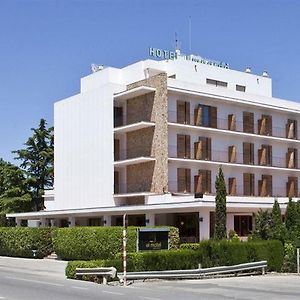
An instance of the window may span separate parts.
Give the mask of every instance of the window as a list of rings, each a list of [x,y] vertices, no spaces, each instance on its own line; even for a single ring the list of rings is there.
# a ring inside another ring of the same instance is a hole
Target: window
[[[262,175],[262,179],[258,181],[259,196],[262,197],[267,197],[272,196],[272,175]]]
[[[286,125],[286,138],[291,139],[297,139],[297,121],[295,120],[288,119],[288,121]]]
[[[199,137],[199,141],[194,143],[194,158],[198,160],[211,160],[211,138],[201,137]]]
[[[251,112],[243,112],[243,132],[248,133],[254,133],[254,114]]]
[[[200,193],[204,194],[207,193],[211,193],[211,171],[209,170],[199,170],[198,173],[198,175],[194,176],[194,189],[195,193]]]
[[[288,177],[288,181],[286,187],[287,185],[287,197],[298,197],[298,178],[296,177]]]
[[[114,127],[118,127],[123,125],[123,108],[121,107],[114,107]]]
[[[244,164],[248,164],[253,165],[254,163],[254,145],[253,143],[243,142],[243,162]]]
[[[188,102],[181,101],[177,101],[177,123],[184,124],[190,124],[190,103]]]
[[[194,125],[197,126],[201,126],[208,127],[217,128],[217,107],[210,106],[204,105],[199,104],[195,109],[194,112]]]
[[[272,146],[268,145],[262,145],[260,150],[259,148],[258,151],[258,161],[259,165],[265,165],[272,166]]]
[[[190,169],[178,168],[177,171],[177,184],[178,192],[191,192],[191,171]]]
[[[272,116],[268,115],[262,115],[261,119],[258,120],[258,134],[262,135],[266,135],[271,136],[272,134]]]
[[[190,136],[188,135],[177,134],[177,157],[180,158],[191,158],[191,149],[190,140]]]
[[[228,83],[226,82],[216,80],[210,79],[207,78],[206,81],[207,84],[212,85],[218,87],[227,87]]]
[[[296,148],[288,148],[288,151],[286,157],[286,167],[289,168],[298,168],[298,152]]]
[[[246,86],[238,85],[236,85],[236,91],[245,92],[246,90]]]
[[[243,174],[244,192],[244,196],[254,196],[255,192],[254,179],[254,174],[250,173],[245,173]]]
[[[251,233],[252,229],[252,216],[246,215],[238,215],[234,216],[234,229],[237,234],[242,237],[247,236]]]

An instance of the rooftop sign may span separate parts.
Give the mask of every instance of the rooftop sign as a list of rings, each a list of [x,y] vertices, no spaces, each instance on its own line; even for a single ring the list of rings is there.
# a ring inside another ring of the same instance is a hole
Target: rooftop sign
[[[186,55],[180,54],[180,52],[166,50],[150,47],[149,50],[149,56],[156,58],[158,58],[172,60],[178,59],[179,57],[184,59],[185,60],[191,61],[197,63],[205,64],[215,66],[222,68],[229,69],[229,64],[227,63],[216,61],[205,59],[199,56],[191,55]]]

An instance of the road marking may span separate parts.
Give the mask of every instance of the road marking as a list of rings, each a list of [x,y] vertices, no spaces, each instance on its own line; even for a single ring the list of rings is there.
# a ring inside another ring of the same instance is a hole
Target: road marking
[[[0,299],[7,299],[4,297],[0,296]]]
[[[72,286],[72,288],[77,289],[84,290],[88,290],[88,288],[86,287],[82,287]]]
[[[53,286],[57,286],[61,287],[65,286],[63,284],[59,284],[47,282],[42,281],[34,280],[27,279],[14,277],[7,276],[4,278],[10,279],[17,280],[21,281],[30,282],[36,283],[49,285]]]
[[[139,298],[143,299],[152,300],[161,300],[161,298],[156,298],[143,296],[139,296]]]
[[[112,294],[119,295],[125,295],[122,293],[115,292],[107,291],[102,291],[102,293]]]

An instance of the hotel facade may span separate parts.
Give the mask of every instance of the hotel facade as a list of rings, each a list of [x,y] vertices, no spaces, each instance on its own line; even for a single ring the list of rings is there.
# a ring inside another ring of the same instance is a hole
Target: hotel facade
[[[215,178],[221,165],[224,172],[227,190],[227,231],[233,229],[241,236],[247,236],[253,228],[255,214],[260,209],[271,209],[275,199],[279,201],[283,214],[289,197],[298,198],[298,179],[300,172],[298,161],[300,104],[272,97],[272,80],[265,71],[261,77],[251,73],[250,68],[243,72],[229,69],[227,64],[210,62],[194,56],[184,56],[178,52],[169,59],[141,61],[120,69],[109,67],[103,68],[81,79],[80,94],[54,103],[55,150],[55,188],[45,192],[45,210],[39,212],[11,214],[7,217],[15,217],[18,225],[23,220],[38,220],[41,226],[105,226],[122,225],[122,217],[125,212],[128,216],[129,225],[145,226],[172,225],[179,228],[182,241],[192,242],[213,237],[215,217]],[[152,51],[152,55],[163,56],[162,52]]]

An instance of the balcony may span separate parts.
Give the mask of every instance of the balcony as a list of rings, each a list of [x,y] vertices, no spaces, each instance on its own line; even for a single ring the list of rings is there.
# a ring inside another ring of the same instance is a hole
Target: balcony
[[[123,150],[119,150],[115,149],[114,156],[114,166],[116,167],[120,167],[135,164],[147,162],[155,161],[155,157],[151,154],[151,147],[147,147],[145,145],[141,146],[131,147]]]
[[[114,95],[114,99],[118,101],[118,102],[123,101],[134,98],[144,95],[149,94],[147,93],[152,93],[156,91],[156,88],[154,88],[146,86],[141,86],[139,87],[138,87],[118,93]]]
[[[258,137],[267,138],[271,138],[288,139],[289,141],[293,141],[300,142],[300,140],[293,138],[293,134],[287,133],[287,129],[282,127],[272,127],[272,135],[265,131],[265,134],[261,134],[262,132],[257,123],[255,123],[252,130],[248,130],[244,128],[244,123],[240,121],[231,122],[230,118],[226,119],[218,118],[216,120],[217,126],[215,127],[211,126],[209,118],[203,118],[201,126],[197,120],[198,116],[191,113],[189,119],[188,117],[186,122],[177,122],[177,111],[168,111],[168,119],[169,125],[174,126],[189,126],[189,128],[197,130],[200,129],[210,131],[214,130],[221,131],[228,134],[250,135],[254,135]]]
[[[245,164],[244,161],[244,157],[243,153],[236,153],[234,158],[230,157],[229,152],[227,151],[211,151],[210,155],[203,155],[203,159],[195,159],[192,151],[189,152],[192,154],[185,157],[179,157],[177,154],[177,146],[173,146],[169,145],[168,150],[168,155],[169,159],[176,159],[184,161],[185,160],[189,163],[202,163],[219,164],[221,163],[225,165],[229,165],[241,167],[264,168],[280,168],[285,169],[291,171],[300,171],[300,169],[296,168],[286,168],[286,157],[278,157],[272,156],[272,164],[258,164],[258,158],[254,158],[253,163]],[[211,156],[211,159],[207,158]]]
[[[245,195],[244,190],[244,186],[242,185],[236,185],[234,189],[236,193],[229,193],[229,187],[227,183],[226,188],[228,197],[236,196],[241,197],[287,197],[287,193],[286,186],[284,185],[277,186],[272,188],[272,193],[271,191],[270,195],[262,196],[259,192],[258,184],[256,184],[253,192],[249,195]],[[189,183],[187,188],[186,191],[178,191],[178,182],[176,181],[169,181],[168,185],[169,187],[169,192],[189,195],[194,194],[194,186]],[[213,189],[211,193],[204,192],[203,194],[206,195],[210,195],[215,196],[215,189]],[[211,186],[213,186],[213,182],[212,181]]]

